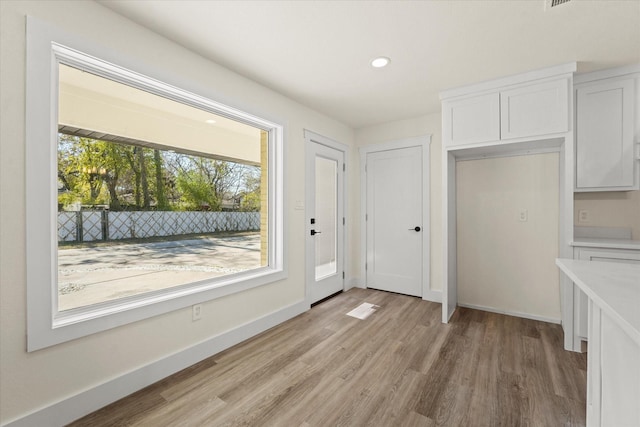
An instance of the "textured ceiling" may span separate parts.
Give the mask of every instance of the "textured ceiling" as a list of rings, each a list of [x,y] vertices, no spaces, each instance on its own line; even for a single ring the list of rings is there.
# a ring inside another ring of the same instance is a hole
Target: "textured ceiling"
[[[577,60],[579,72],[583,72],[640,62],[640,1],[574,0],[550,9],[545,6],[545,0],[458,1],[242,1],[100,0],[99,3],[213,61],[355,128],[439,111],[438,91],[498,77]],[[389,56],[393,62],[383,70],[369,67],[370,60],[379,55]]]

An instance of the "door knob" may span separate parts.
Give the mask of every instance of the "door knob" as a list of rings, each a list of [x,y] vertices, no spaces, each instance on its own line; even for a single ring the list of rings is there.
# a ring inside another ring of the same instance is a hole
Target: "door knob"
[[[321,234],[321,232],[319,231],[311,230],[310,233],[311,236],[313,236],[317,234]]]
[[[422,231],[421,230],[421,227],[417,226],[414,228],[408,230],[412,230],[418,232]]]

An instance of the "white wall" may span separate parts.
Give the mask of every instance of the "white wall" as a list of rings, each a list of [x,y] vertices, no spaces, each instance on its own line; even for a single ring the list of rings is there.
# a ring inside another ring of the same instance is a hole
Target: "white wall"
[[[456,169],[457,204],[458,304],[487,308],[494,311],[559,322],[560,318],[560,301],[559,276],[555,263],[558,253],[559,165],[558,153],[543,154],[464,161],[458,161]],[[520,221],[519,214],[522,209],[527,209],[527,221]]]
[[[202,342],[267,314],[275,312],[304,299],[304,211],[293,209],[293,201],[304,200],[304,149],[303,128],[308,129],[349,145],[354,143],[353,131],[346,126],[311,110],[196,55],[90,1],[4,1],[0,2],[1,99],[0,125],[0,343],[0,424],[4,424]],[[154,77],[171,83],[177,80],[185,83],[185,89],[285,125],[285,225],[288,246],[287,261],[289,272],[288,279],[203,304],[203,320],[192,323],[190,309],[180,310],[31,353],[26,353],[25,212],[25,99],[25,18],[27,14],[56,25],[156,70]],[[353,223],[358,211],[351,209],[348,219]],[[356,270],[351,262],[347,275],[352,278]]]
[[[356,132],[356,145],[359,147],[384,142],[426,135],[432,135],[430,149],[430,231],[431,235],[430,256],[430,285],[432,291],[441,291],[443,278],[442,269],[442,202],[441,135],[441,114],[437,113],[399,121],[391,122],[359,129]],[[360,253],[361,248],[357,248],[356,253]],[[359,187],[356,192],[359,198]]]
[[[586,192],[574,194],[574,225],[579,226],[618,227],[632,228],[632,238],[635,240],[640,240],[640,191],[630,191],[626,192]],[[590,213],[588,221],[582,222],[579,221],[579,210],[586,210]]]

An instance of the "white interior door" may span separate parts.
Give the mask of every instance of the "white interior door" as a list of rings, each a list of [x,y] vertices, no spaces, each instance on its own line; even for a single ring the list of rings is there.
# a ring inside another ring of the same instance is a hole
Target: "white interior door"
[[[423,234],[428,224],[423,224],[423,187],[424,183],[423,168],[423,145],[367,153],[366,158],[366,287],[423,297],[423,263],[427,262],[423,256]]]
[[[307,148],[307,168],[308,172],[307,189],[307,235],[306,240],[307,256],[307,295],[311,304],[343,290],[344,284],[344,152],[320,143],[312,139],[308,139]]]

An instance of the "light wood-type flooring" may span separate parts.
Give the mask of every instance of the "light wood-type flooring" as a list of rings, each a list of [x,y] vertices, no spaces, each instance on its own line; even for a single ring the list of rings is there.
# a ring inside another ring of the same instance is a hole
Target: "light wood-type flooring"
[[[442,324],[440,305],[407,296],[367,289],[352,289],[320,304],[301,315],[110,405],[71,424],[77,426],[353,426],[585,426],[586,355],[564,351],[561,326],[557,325],[458,307],[449,324]],[[345,315],[363,302],[375,303],[381,307],[367,319],[361,320]]]

